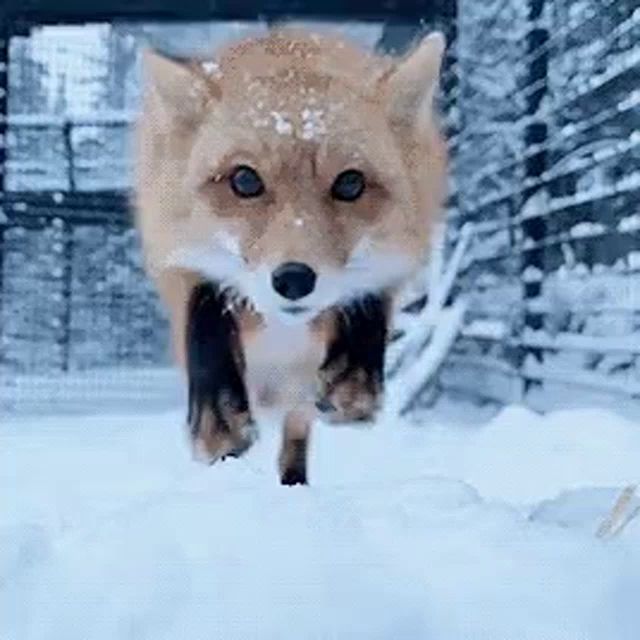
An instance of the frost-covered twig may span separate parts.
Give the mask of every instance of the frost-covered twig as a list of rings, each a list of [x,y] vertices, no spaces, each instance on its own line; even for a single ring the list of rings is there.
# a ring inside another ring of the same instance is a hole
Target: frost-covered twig
[[[608,515],[600,525],[595,535],[600,538],[612,538],[620,534],[626,525],[633,519],[640,514],[640,505],[629,511],[638,485],[629,485],[624,489]]]
[[[390,383],[387,390],[387,400],[385,411],[392,417],[396,417],[407,412],[425,388],[434,378],[447,356],[453,343],[460,331],[467,306],[467,299],[460,298],[450,307],[441,311],[440,320],[431,335],[431,339],[428,346],[411,365],[397,375]]]
[[[446,224],[442,224],[435,226],[431,252],[428,269],[428,299],[424,315],[428,315],[428,307],[434,304],[438,297],[438,291],[441,285],[443,270],[445,244]]]
[[[399,371],[413,356],[417,358],[429,342],[433,329],[450,294],[472,237],[473,225],[468,222],[461,230],[457,244],[443,272],[442,271],[442,245],[436,234],[433,258],[434,262],[429,273],[429,299],[425,307],[417,317],[413,323],[414,329],[400,343],[397,350],[392,355],[387,369],[389,378],[395,376]]]

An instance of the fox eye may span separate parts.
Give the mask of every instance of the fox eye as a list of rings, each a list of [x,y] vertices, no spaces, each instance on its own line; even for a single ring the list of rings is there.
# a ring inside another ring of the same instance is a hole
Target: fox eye
[[[252,198],[257,197],[263,194],[265,189],[264,184],[258,173],[252,168],[246,165],[242,165],[235,168],[230,176],[230,184],[233,191],[238,197],[245,198]]]
[[[365,178],[361,171],[350,169],[339,174],[336,178],[331,188],[331,195],[333,199],[341,201],[350,202],[354,201],[361,197],[365,189]]]

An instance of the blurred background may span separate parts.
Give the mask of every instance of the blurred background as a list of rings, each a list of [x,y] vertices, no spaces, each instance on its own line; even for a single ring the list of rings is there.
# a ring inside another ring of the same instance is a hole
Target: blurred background
[[[183,392],[178,375],[170,366],[166,320],[145,274],[128,202],[131,181],[130,130],[138,106],[141,47],[148,44],[178,56],[209,54],[225,42],[266,30],[273,21],[290,18],[315,29],[338,29],[371,50],[401,54],[419,35],[435,28],[444,31],[449,42],[439,101],[451,153],[450,191],[439,256],[453,277],[439,305],[433,305],[432,269],[411,288],[395,340],[422,349],[429,337],[420,322],[447,323],[450,316],[424,313],[425,309],[444,310],[464,299],[464,314],[434,364],[418,366],[419,384],[413,384],[412,408],[428,405],[445,395],[485,403],[524,403],[537,409],[574,405],[640,406],[640,6],[637,0],[522,0],[317,3],[185,3],[182,11],[174,3],[95,0],[91,3],[36,1],[2,5],[0,14],[0,411],[9,413],[75,411],[176,404]],[[399,376],[404,364],[396,358],[389,376]]]

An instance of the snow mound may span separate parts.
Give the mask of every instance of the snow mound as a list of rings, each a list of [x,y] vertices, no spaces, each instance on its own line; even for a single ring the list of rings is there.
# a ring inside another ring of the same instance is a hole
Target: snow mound
[[[313,437],[310,487],[279,487],[274,464],[279,436],[274,424],[263,424],[261,439],[245,458],[207,468],[190,461],[178,411],[150,415],[13,419],[0,432],[0,594],[0,637],[9,640],[98,639],[361,639],[524,640],[635,640],[640,621],[636,598],[640,590],[640,527],[636,521],[607,542],[593,534],[611,509],[621,488],[639,479],[640,425],[599,410],[560,412],[543,417],[519,407],[508,407],[484,426],[443,422],[435,415],[426,416],[424,425],[378,424],[370,429],[343,429],[318,425]]]

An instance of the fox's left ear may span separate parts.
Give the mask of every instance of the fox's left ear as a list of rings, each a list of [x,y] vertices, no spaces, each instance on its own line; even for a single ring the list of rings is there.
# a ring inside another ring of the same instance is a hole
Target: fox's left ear
[[[437,90],[443,54],[445,49],[445,39],[443,34],[439,32],[433,32],[425,37],[409,54],[399,60],[380,80],[388,96],[390,118],[393,122],[421,126],[431,118],[434,97]]]

